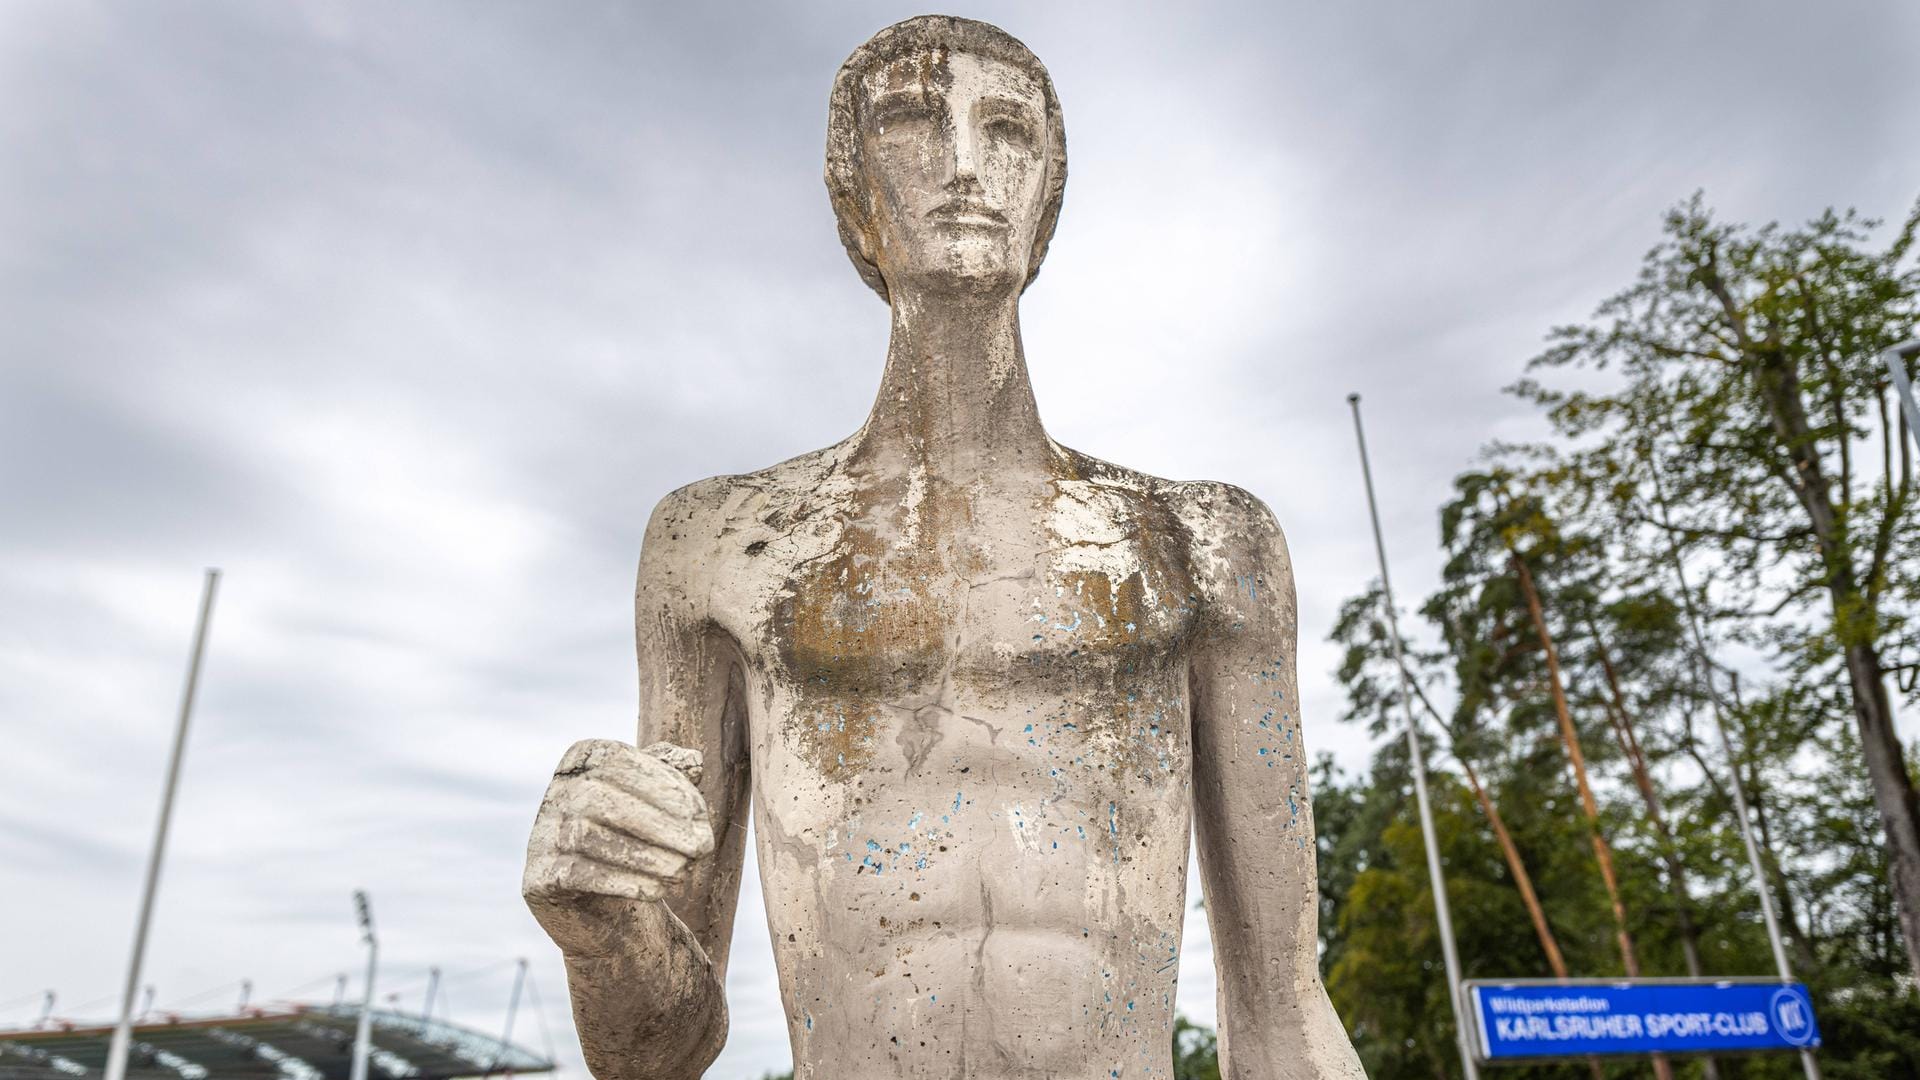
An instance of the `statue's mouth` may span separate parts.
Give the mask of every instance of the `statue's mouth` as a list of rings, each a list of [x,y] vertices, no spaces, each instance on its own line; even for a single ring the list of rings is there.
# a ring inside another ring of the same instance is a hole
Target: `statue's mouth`
[[[1005,215],[989,206],[973,200],[954,199],[928,212],[928,219],[937,223],[958,227],[991,228],[1004,227],[1008,223]]]

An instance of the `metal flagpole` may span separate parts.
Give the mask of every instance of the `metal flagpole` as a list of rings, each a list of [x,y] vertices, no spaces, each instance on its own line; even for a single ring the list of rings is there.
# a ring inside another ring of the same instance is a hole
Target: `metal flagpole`
[[[1920,449],[1920,407],[1916,403],[1904,361],[1920,356],[1920,339],[1915,339],[1890,347],[1882,355],[1895,387],[1908,427],[1909,435]]]
[[[104,1069],[104,1080],[124,1080],[134,1018],[134,1004],[141,977],[143,961],[193,704],[196,696],[209,621],[220,573],[217,569],[207,569],[188,672],[170,755],[154,841],[150,854],[122,1002],[121,1016],[114,1031]]]
[[[1351,392],[1347,399],[1351,407],[1380,573],[1389,636],[1406,716],[1406,735],[1415,785],[1416,798],[1448,983],[1448,997],[1456,1024],[1458,1047],[1466,1080],[1479,1080],[1468,1026],[1461,1002],[1461,975],[1453,927],[1429,801],[1423,756],[1392,595],[1388,568],[1360,412],[1360,394]]]
[[[1728,763],[1730,785],[1738,821],[1778,975],[1783,983],[1792,982],[1793,978],[1773,901],[1752,827],[1737,760],[1725,720],[1720,696],[1713,679],[1703,633],[1687,579],[1683,560],[1668,515],[1658,450],[1650,440],[1646,443],[1651,473],[1662,522],[1669,537],[1669,557],[1673,563],[1694,647],[1693,664],[1697,678],[1706,692],[1719,743]],[[1807,1080],[1820,1080],[1821,1075],[1811,1048],[1802,1047],[1799,1054]]]
[[[363,890],[355,890],[354,901],[363,942],[367,947],[367,968],[351,1063],[350,1080],[366,1080],[371,1034],[371,1016],[377,967],[378,947],[367,893]]]

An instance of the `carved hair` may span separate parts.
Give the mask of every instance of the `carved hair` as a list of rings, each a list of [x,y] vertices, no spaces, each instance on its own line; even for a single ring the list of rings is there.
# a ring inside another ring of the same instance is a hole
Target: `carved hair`
[[[871,221],[871,206],[862,172],[859,114],[862,80],[870,73],[903,56],[923,52],[956,52],[1010,64],[1030,75],[1041,86],[1047,115],[1047,170],[1042,213],[1038,223],[1023,289],[1038,273],[1057,221],[1066,182],[1066,149],[1061,109],[1050,77],[1038,58],[1020,41],[991,24],[952,16],[924,15],[908,19],[881,30],[848,57],[834,79],[829,105],[825,176],[840,235],[847,252],[864,281],[886,300],[889,291],[876,264],[862,253],[862,236],[869,252],[879,249]]]

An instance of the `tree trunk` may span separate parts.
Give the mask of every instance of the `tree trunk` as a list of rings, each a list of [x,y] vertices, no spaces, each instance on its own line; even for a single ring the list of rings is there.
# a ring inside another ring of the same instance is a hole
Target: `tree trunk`
[[[1556,938],[1548,924],[1532,883],[1531,877],[1501,816],[1470,763],[1455,749],[1454,756],[1461,764],[1473,793],[1487,817],[1527,911],[1550,967],[1556,978],[1569,979],[1569,973]],[[1604,1072],[1597,1058],[1589,1055],[1586,1060],[1593,1080],[1604,1080]],[[1706,1080],[1717,1080],[1717,1070],[1711,1058],[1706,1058]]]
[[[1690,976],[1698,979],[1704,974],[1699,954],[1699,930],[1695,920],[1685,867],[1665,816],[1663,802],[1654,783],[1643,751],[1638,741],[1612,659],[1596,627],[1590,626],[1612,704],[1609,713],[1616,739],[1630,767],[1669,876],[1685,965]],[[1717,1062],[1710,1056],[1702,1056],[1703,1080],[1719,1080]]]
[[[1550,967],[1557,978],[1567,980],[1570,976],[1557,940],[1548,923],[1528,871],[1497,807],[1468,758],[1462,754],[1449,726],[1440,715],[1412,675],[1403,669],[1407,684],[1424,710],[1447,737],[1449,750],[1462,767],[1474,796],[1487,817]],[[1605,1080],[1605,1073],[1597,1056],[1588,1055],[1586,1061],[1593,1080]],[[1709,1063],[1706,1080],[1717,1080],[1717,1073]]]
[[[1855,713],[1869,777],[1882,820],[1889,857],[1889,871],[1910,968],[1915,981],[1920,984],[1920,804],[1894,726],[1878,652],[1871,644],[1848,645],[1846,659],[1854,694]]]
[[[1548,924],[1527,870],[1501,816],[1469,762],[1456,752],[1455,757],[1460,761],[1471,789],[1494,833],[1553,974],[1560,979],[1569,977],[1567,967],[1557,941]]]
[[[1529,568],[1517,551],[1509,548],[1510,561],[1525,597],[1529,613],[1545,655],[1551,692],[1562,740],[1573,769],[1595,856],[1610,900],[1617,933],[1617,940],[1626,975],[1631,978],[1639,977],[1639,965],[1614,869],[1610,847],[1604,836],[1576,730],[1572,722],[1556,647],[1546,623],[1540,598]],[[1673,1080],[1672,1068],[1663,1055],[1653,1055],[1652,1062],[1658,1080]]]
[[[1792,490],[1806,512],[1822,555],[1835,635],[1844,648],[1854,711],[1868,774],[1883,825],[1890,876],[1911,974],[1920,983],[1920,803],[1895,730],[1878,650],[1879,620],[1875,602],[1864,590],[1854,561],[1853,544],[1836,509],[1804,405],[1798,371],[1792,358],[1775,343],[1748,340],[1743,324],[1738,329],[1744,349],[1756,363],[1756,383],[1768,407],[1775,432],[1794,467]],[[1722,286],[1722,303],[1732,308]]]

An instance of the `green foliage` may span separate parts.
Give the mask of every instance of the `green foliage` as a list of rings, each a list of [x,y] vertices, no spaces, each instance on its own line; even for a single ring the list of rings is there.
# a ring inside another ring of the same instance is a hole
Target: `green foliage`
[[[1221,1080],[1216,1035],[1211,1029],[1191,1023],[1186,1017],[1176,1015],[1173,1033],[1173,1080]]]
[[[1795,972],[1813,988],[1826,1040],[1820,1055],[1826,1077],[1920,1077],[1920,1004],[1911,985],[1882,818],[1911,777],[1871,734],[1877,704],[1852,674],[1882,671],[1913,701],[1920,663],[1920,523],[1909,448],[1877,353],[1915,330],[1920,278],[1910,259],[1920,213],[1871,248],[1874,223],[1830,212],[1800,230],[1723,225],[1696,198],[1674,211],[1635,285],[1602,305],[1590,325],[1558,329],[1534,370],[1592,369],[1573,390],[1523,380],[1515,392],[1545,408],[1556,438],[1542,446],[1494,446],[1481,466],[1460,476],[1440,515],[1443,579],[1408,619],[1407,673],[1426,734],[1435,822],[1466,977],[1551,975],[1514,876],[1469,781],[1477,782],[1505,825],[1571,975],[1621,975],[1614,922],[1560,736],[1547,661],[1525,594],[1536,591],[1550,635],[1643,975],[1768,975],[1774,967],[1757,899],[1764,888],[1779,908]],[[1323,760],[1314,773],[1322,897],[1323,972],[1373,1078],[1459,1075],[1420,831],[1413,815],[1404,738],[1384,740],[1367,776],[1346,777]],[[1334,624],[1349,720],[1398,734],[1405,718],[1377,589],[1347,601]],[[1770,858],[1756,883],[1737,829],[1728,782],[1737,772]],[[1715,1063],[1722,1078],[1799,1076],[1791,1056],[1726,1056]],[[1591,1077],[1586,1061],[1501,1070],[1514,1077]],[[1647,1075],[1645,1062],[1614,1062],[1606,1075]],[[1700,1061],[1677,1061],[1680,1077],[1703,1075]],[[1717,723],[1725,722],[1735,754],[1723,753]]]

